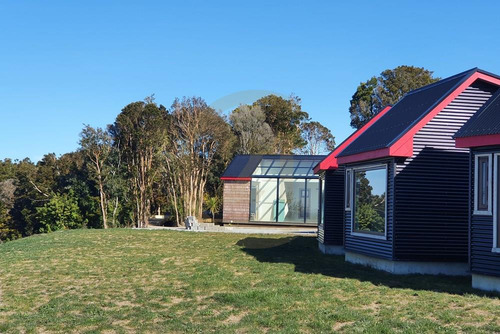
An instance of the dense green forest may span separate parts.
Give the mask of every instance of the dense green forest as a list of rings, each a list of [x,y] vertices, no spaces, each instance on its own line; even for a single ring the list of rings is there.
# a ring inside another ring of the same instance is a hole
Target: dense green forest
[[[209,106],[199,97],[176,99],[169,109],[158,103],[151,97],[129,104],[118,114],[114,123],[104,128],[95,128],[85,124],[80,134],[79,147],[76,151],[58,156],[49,152],[38,163],[25,159],[20,161],[0,160],[0,240],[9,240],[24,236],[63,229],[126,227],[146,227],[151,214],[168,214],[173,224],[180,225],[187,215],[201,216],[204,210],[218,211],[222,189],[219,177],[235,154],[279,153],[284,154],[300,153],[305,154],[326,153],[334,147],[334,138],[328,129],[317,122],[312,121],[302,108],[300,99],[294,95],[288,99],[272,95],[257,100],[251,105],[241,105],[227,117]]]

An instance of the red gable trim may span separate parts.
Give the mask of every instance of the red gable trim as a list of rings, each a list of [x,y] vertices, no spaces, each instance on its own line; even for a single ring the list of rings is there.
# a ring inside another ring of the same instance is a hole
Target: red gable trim
[[[476,147],[487,146],[500,145],[500,134],[493,134],[487,135],[476,136],[457,138],[455,140],[455,146],[458,148],[465,148]]]
[[[219,178],[223,181],[251,181],[251,178],[249,177],[221,177]]]
[[[338,158],[338,163],[343,164],[357,162],[379,158],[390,157],[411,157],[413,154],[413,136],[460,94],[476,80],[480,79],[498,86],[500,86],[500,79],[491,76],[480,72],[475,72],[461,84],[416,124],[411,127],[407,132],[393,143],[387,148],[366,152]]]
[[[345,140],[333,151],[314,168],[314,173],[316,174],[321,171],[332,169],[337,169],[338,167],[337,155],[341,152],[351,143],[370,127],[374,123],[388,111],[392,106],[387,106],[377,114],[368,122],[364,126],[357,130],[350,136]]]

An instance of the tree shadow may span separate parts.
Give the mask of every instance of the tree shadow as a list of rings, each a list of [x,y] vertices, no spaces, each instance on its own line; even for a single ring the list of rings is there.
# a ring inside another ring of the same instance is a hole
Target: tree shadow
[[[344,256],[326,255],[319,251],[316,238],[303,236],[294,236],[292,237],[273,238],[259,237],[247,237],[238,241],[236,245],[241,246],[241,250],[263,263],[287,263],[295,265],[295,271],[307,274],[319,274],[332,277],[356,279],[363,282],[370,282],[375,285],[379,285],[394,288],[433,291],[459,295],[472,294],[479,296],[500,297],[499,294],[485,292],[471,287],[471,278],[440,275],[396,275],[363,266],[345,262]]]

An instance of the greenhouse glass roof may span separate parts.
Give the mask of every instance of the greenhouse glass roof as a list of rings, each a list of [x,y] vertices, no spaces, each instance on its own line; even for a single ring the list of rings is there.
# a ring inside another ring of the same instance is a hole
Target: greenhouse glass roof
[[[306,160],[284,159],[283,158],[267,159],[263,158],[251,176],[263,176],[286,177],[303,177],[314,176],[313,167],[321,161],[321,159],[310,159]]]
[[[324,159],[325,155],[236,155],[220,179],[227,180],[249,179],[253,177],[267,177],[311,178],[317,178],[313,171],[314,166]]]

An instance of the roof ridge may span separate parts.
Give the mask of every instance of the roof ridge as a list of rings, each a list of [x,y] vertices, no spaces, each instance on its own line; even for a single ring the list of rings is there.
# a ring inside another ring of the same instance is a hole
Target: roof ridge
[[[430,84],[424,86],[413,90],[404,95],[408,95],[416,93],[433,87],[447,82],[461,76],[470,75],[476,72],[476,71],[480,71],[485,72],[476,67],[463,72],[462,72],[446,78],[440,80]]]
[[[470,77],[474,73],[479,70],[477,67],[458,74],[448,78],[446,78],[435,83],[441,82],[442,83],[450,81],[450,79],[456,79],[462,76],[462,78],[445,93],[438,98],[434,103],[429,106],[423,114],[412,122],[406,127],[404,131],[403,131],[390,142],[386,147],[390,147],[402,137],[411,129],[422,119],[431,111],[443,101]],[[432,83],[433,87],[435,87]]]

